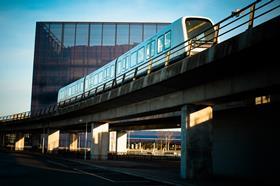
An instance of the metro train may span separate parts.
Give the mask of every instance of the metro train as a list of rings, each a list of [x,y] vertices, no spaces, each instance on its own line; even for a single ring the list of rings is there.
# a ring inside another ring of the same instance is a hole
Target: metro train
[[[168,57],[168,60],[171,61],[180,57],[188,55],[192,55],[212,46],[214,44],[215,40],[214,34],[215,32],[212,21],[208,18],[202,17],[189,17],[185,16],[177,20],[171,24],[165,27],[157,33],[115,59],[84,77],[79,79],[72,83],[59,89],[57,102],[59,103],[68,100],[105,84],[108,89],[114,83],[107,83],[115,80],[115,84],[119,84],[124,78],[117,78],[123,76],[126,80],[130,80],[136,76],[138,76],[142,73],[151,70],[148,64],[152,62],[152,69],[157,68],[164,65],[166,59],[164,58],[157,60],[157,58],[163,54]],[[130,75],[122,76],[126,73],[140,66],[144,67],[137,71],[137,74],[130,73]],[[190,54],[189,49],[194,44],[199,47],[193,47]],[[176,46],[182,43],[184,43],[178,50]]]

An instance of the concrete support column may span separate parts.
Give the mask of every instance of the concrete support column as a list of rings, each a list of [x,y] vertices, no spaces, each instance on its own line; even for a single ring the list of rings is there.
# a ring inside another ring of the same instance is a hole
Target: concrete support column
[[[41,139],[41,143],[40,145],[42,152],[43,155],[46,151],[48,142],[48,133],[47,135],[46,130],[47,129],[43,128],[43,133],[40,135]]]
[[[59,145],[59,140],[60,130],[58,130],[48,133],[48,140],[47,145],[48,143],[47,147],[48,146],[47,150],[48,152],[52,152],[53,150],[58,149]]]
[[[15,147],[15,151],[23,151],[24,149],[24,134],[22,133],[18,133],[17,135],[16,133]]]
[[[189,141],[188,130],[190,126],[190,110],[189,106],[185,105],[181,108],[181,157],[180,174],[182,179],[190,178],[191,176],[189,168],[189,155],[188,151],[189,147]]]
[[[105,124],[92,124],[91,127],[92,135],[91,154],[91,159],[104,160],[105,160],[108,158],[109,146],[109,124],[107,123]]]
[[[0,137],[0,144],[3,149],[5,146],[5,133],[3,132],[1,132]]]
[[[31,135],[31,141],[32,149],[37,150],[39,149],[40,145],[41,134],[33,133]]]
[[[69,147],[70,151],[77,151],[78,147],[78,137],[77,133],[72,133],[68,136],[70,136],[70,140]]]
[[[117,134],[117,153],[120,154],[127,153],[127,132],[125,131],[118,131]]]
[[[111,131],[109,134],[109,139],[110,137],[109,142],[109,152],[112,153],[117,153],[117,132],[115,131]]]

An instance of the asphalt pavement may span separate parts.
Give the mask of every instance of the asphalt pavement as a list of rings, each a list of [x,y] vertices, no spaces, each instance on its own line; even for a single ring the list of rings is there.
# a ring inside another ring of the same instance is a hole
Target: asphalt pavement
[[[83,186],[90,185],[131,185],[135,186],[140,185],[148,185],[152,186],[165,185],[170,185],[168,184],[147,179],[142,177],[130,175],[93,166],[89,166],[86,164],[75,161],[68,160],[55,157],[35,155],[23,153],[7,152],[0,152],[0,186],[13,186],[24,185],[30,186],[34,185],[39,186],[52,185],[68,186],[75,185],[75,186],[79,185]]]

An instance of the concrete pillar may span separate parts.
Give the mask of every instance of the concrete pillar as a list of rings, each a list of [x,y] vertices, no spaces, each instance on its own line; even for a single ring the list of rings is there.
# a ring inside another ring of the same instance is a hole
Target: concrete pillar
[[[24,134],[20,133],[16,134],[15,149],[15,151],[23,151],[24,149]]]
[[[78,135],[76,133],[72,133],[68,136],[70,136],[70,142],[69,147],[70,151],[77,151],[78,147]]]
[[[91,127],[92,135],[91,154],[91,159],[105,160],[108,158],[109,146],[109,124],[107,123],[105,124],[92,124]]]
[[[109,134],[109,139],[110,137],[109,142],[109,152],[112,153],[116,153],[117,151],[117,132],[115,131],[111,131]]]
[[[43,155],[45,153],[48,146],[47,147],[48,141],[48,134],[45,133],[45,130],[43,130],[43,134],[40,135],[41,139],[41,144],[40,145],[42,152]]]
[[[127,135],[126,131],[118,131],[117,134],[117,153],[120,154],[127,153]]]
[[[40,146],[40,142],[41,134],[33,133],[31,135],[31,141],[32,149],[35,149],[33,150],[38,149],[39,149]]]
[[[189,106],[185,105],[181,108],[181,159],[180,172],[181,178],[185,179],[190,177],[189,162],[189,153],[188,155],[189,141],[188,130],[190,126],[190,110]]]
[[[1,143],[0,144],[3,149],[5,146],[5,135],[6,135],[3,131],[0,136],[0,139]]]
[[[48,152],[52,152],[54,149],[58,149],[59,145],[59,140],[60,130],[56,130],[56,131],[49,133],[48,134],[48,140],[47,145],[48,143],[47,148],[48,146],[47,150]]]

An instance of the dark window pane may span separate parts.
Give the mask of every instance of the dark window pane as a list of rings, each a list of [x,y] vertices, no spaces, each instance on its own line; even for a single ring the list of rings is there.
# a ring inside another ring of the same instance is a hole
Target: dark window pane
[[[103,41],[102,45],[105,46],[111,46],[115,45],[115,24],[104,24],[103,27]]]
[[[171,44],[171,32],[170,31],[164,35],[164,45],[165,49],[170,48]]]
[[[102,33],[102,24],[91,24],[90,33],[90,46],[99,46],[101,45]]]
[[[53,23],[55,24],[50,24],[50,35],[53,39],[58,41],[61,42],[62,32],[62,24],[58,23]]]
[[[131,24],[130,27],[130,44],[134,44],[132,45],[138,44],[142,42],[142,25],[140,24]]]
[[[128,44],[129,30],[129,25],[127,24],[121,24],[117,25],[117,45],[124,45]]]
[[[65,48],[69,47],[74,46],[75,36],[75,24],[65,24],[64,27],[64,47],[67,47]]]
[[[153,36],[156,32],[156,25],[154,24],[144,24],[144,40],[148,38],[149,37]]]
[[[87,24],[77,24],[76,33],[76,46],[81,46],[84,45],[82,46],[86,45],[87,47],[88,43],[88,31],[89,25]]]

